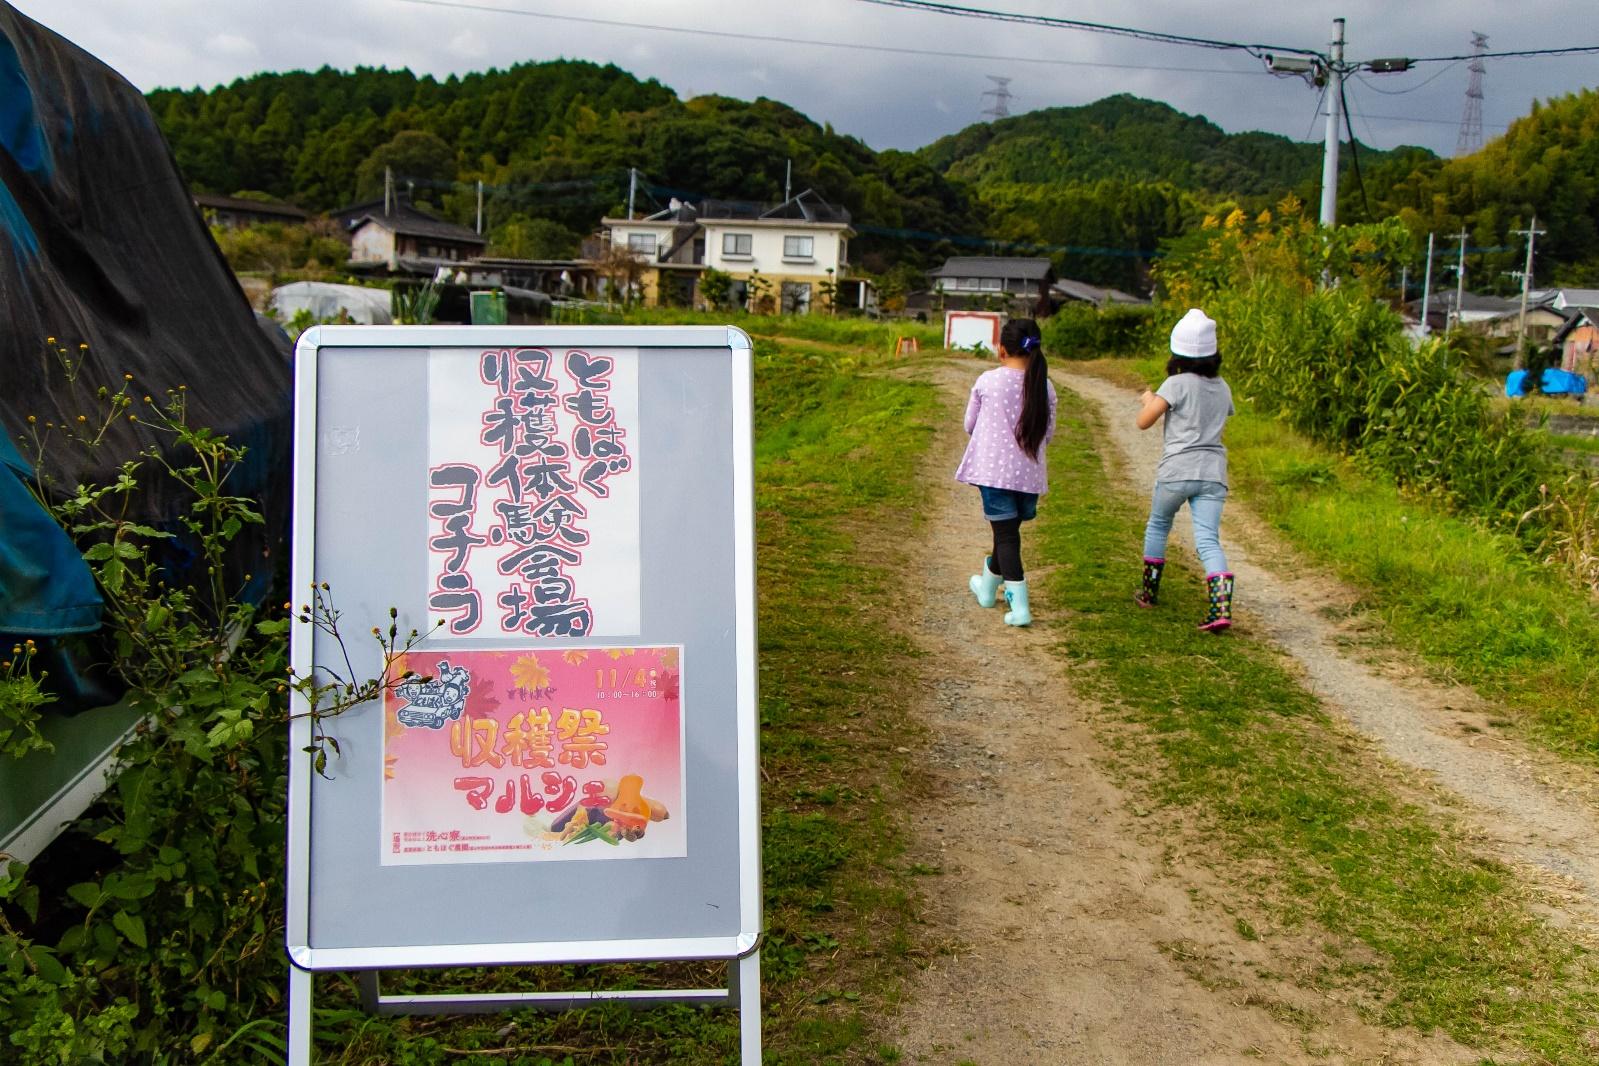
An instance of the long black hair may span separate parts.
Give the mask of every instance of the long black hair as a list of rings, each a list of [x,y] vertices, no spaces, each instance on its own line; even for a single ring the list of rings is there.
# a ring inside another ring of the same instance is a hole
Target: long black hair
[[[1169,358],[1166,371],[1168,377],[1183,373],[1193,373],[1206,378],[1214,378],[1218,376],[1222,358],[1218,353],[1207,357],[1185,357],[1173,355]]]
[[[1041,332],[1035,320],[1023,318],[1007,320],[1001,331],[999,344],[1010,356],[1027,356],[1028,362],[1024,374],[1022,411],[1015,429],[1015,440],[1029,458],[1036,460],[1049,426],[1048,366],[1041,345]]]

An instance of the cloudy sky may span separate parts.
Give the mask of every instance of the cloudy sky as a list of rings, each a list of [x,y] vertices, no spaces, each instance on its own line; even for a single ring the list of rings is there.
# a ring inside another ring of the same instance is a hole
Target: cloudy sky
[[[15,7],[100,57],[142,88],[209,86],[257,71],[359,65],[405,67],[438,75],[561,57],[610,62],[668,85],[684,97],[707,93],[779,99],[876,147],[914,148],[981,119],[990,75],[1011,77],[1012,111],[1085,103],[1121,91],[1161,100],[1232,130],[1261,129],[1300,139],[1319,139],[1318,94],[1298,79],[1270,77],[1245,53],[1177,46],[892,8],[858,0],[614,0],[600,5],[555,0],[42,0],[9,0]],[[1592,0],[1436,0],[1263,3],[1259,0],[1214,0],[1201,4],[1162,0],[963,0],[969,6],[1091,20],[1221,40],[1325,50],[1335,15],[1348,18],[1348,58],[1447,56],[1468,52],[1472,30],[1488,34],[1492,51],[1599,44]],[[1360,77],[1348,87],[1356,135],[1379,148],[1418,143],[1446,155],[1455,151],[1469,74],[1464,63],[1429,63],[1408,74]],[[1599,54],[1566,58],[1489,60],[1484,81],[1484,133],[1490,139],[1538,100],[1599,84]]]

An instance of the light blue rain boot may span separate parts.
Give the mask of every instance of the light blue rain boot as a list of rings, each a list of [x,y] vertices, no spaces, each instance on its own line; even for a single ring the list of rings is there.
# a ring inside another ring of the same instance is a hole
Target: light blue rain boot
[[[1025,580],[1016,582],[1006,582],[1004,589],[1005,596],[1009,609],[1004,616],[1005,624],[1015,626],[1029,626],[1032,619],[1030,611],[1028,590]]]
[[[982,573],[971,577],[968,586],[981,607],[988,608],[995,606],[998,589],[1002,580],[1001,576],[992,570],[992,558],[985,556]]]

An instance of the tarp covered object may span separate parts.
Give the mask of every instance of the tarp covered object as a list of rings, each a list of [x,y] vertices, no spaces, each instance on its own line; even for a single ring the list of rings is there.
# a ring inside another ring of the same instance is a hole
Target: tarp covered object
[[[1586,390],[1586,379],[1580,375],[1551,367],[1543,369],[1540,379],[1540,390],[1547,395],[1583,395]]]
[[[349,285],[307,281],[293,283],[273,289],[268,304],[281,320],[290,322],[298,311],[306,310],[318,321],[332,320],[343,314],[351,323],[386,325],[392,323],[391,296],[388,290]]]
[[[1530,373],[1525,370],[1514,370],[1507,375],[1505,386],[1505,393],[1507,397],[1517,397],[1526,395],[1528,386],[1527,379]]]
[[[189,423],[225,434],[251,451],[227,483],[227,492],[260,500],[269,526],[246,530],[231,587],[241,587],[247,567],[255,590],[263,591],[274,567],[286,522],[291,414],[290,363],[257,322],[196,209],[140,92],[104,64],[0,1],[0,383],[0,427],[53,486],[107,482],[121,464],[149,447],[169,448],[169,439],[138,422],[120,419],[93,453],[57,442],[35,457],[24,433],[28,417],[59,424],[106,410],[97,389],[117,390],[131,374],[136,397],[164,398],[166,390],[186,386]],[[141,473],[142,491],[128,519],[174,531],[189,501],[147,461]],[[9,542],[21,524],[10,496],[0,500],[0,539]],[[167,561],[171,580],[183,583],[192,557],[180,544]],[[71,379],[45,340],[53,337],[75,363]],[[0,631],[26,633],[14,617],[0,620]]]

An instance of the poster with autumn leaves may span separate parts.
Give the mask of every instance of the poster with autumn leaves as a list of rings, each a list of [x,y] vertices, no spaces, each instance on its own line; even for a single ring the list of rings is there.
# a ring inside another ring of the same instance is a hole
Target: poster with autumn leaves
[[[594,860],[686,856],[680,646],[412,652],[400,667],[421,676],[386,694],[381,848],[383,865],[422,865],[514,861]]]

